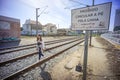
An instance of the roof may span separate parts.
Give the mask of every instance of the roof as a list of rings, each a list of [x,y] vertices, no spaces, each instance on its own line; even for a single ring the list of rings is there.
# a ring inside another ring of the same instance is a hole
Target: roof
[[[1,16],[0,14],[0,20],[5,21],[16,22],[20,23],[20,19],[12,18],[13,17]]]
[[[29,20],[26,20],[25,24],[36,24],[36,21],[28,19]],[[43,25],[39,22],[38,23],[39,25]]]
[[[55,26],[55,24],[49,23],[48,23],[43,26]]]

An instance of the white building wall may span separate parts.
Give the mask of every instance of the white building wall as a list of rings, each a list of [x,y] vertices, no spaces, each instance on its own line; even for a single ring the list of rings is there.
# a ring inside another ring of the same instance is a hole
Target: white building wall
[[[24,24],[23,26],[23,30],[26,31],[30,31],[31,30],[31,26],[27,24]]]
[[[53,27],[55,28],[52,28],[53,34],[57,34],[57,27]]]
[[[22,34],[32,35],[31,34],[31,25],[27,24],[23,24],[23,29]]]
[[[57,34],[57,27],[53,24],[49,24],[43,27],[43,32],[44,30],[45,35],[53,35]]]

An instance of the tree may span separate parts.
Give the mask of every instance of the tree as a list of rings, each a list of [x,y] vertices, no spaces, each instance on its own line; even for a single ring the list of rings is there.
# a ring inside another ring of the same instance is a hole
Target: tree
[[[21,31],[23,31],[23,29],[24,28],[20,27]]]
[[[120,26],[116,26],[115,28],[114,26],[114,31],[116,31],[120,30]]]

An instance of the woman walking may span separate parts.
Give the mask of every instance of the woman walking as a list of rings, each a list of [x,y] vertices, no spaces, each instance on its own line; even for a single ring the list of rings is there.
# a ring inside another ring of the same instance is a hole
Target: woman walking
[[[40,34],[38,34],[37,37],[37,48],[39,56],[39,60],[40,60],[41,56],[45,56],[43,55],[44,47],[44,41],[43,43],[42,38]]]

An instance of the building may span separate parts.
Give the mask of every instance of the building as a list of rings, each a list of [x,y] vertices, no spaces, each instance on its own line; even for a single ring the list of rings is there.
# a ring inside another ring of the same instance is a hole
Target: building
[[[71,30],[70,28],[64,28],[62,29],[58,29],[57,32],[58,35],[69,35],[67,36],[74,35],[78,35],[79,33],[79,32],[75,30]]]
[[[36,26],[36,21],[28,19],[28,21],[27,19],[23,25],[23,29],[22,34],[25,35],[36,35],[36,29],[38,29],[38,32],[40,34],[42,34],[42,25],[39,21],[38,24],[38,28]]]
[[[10,43],[14,42],[12,41],[16,42],[15,41],[19,42],[20,40],[20,19],[13,18],[4,16],[0,16],[0,47],[6,47],[7,45],[7,47],[11,45],[12,46],[14,46],[18,43],[15,43],[12,45]]]
[[[57,29],[57,35],[67,35],[67,30],[65,29]]]
[[[95,30],[91,32],[93,33],[91,34],[101,34],[108,33],[110,31],[108,30]]]
[[[42,30],[45,36],[46,35],[56,35],[57,33],[57,28],[55,24],[49,23],[45,25],[44,25]]]
[[[119,26],[120,26],[120,9],[117,9],[116,12],[115,16],[114,27]]]
[[[19,40],[20,36],[20,20],[18,19],[13,18],[4,16],[0,16],[0,39],[3,38],[18,38]]]
[[[116,11],[114,24],[114,31],[116,31],[120,30],[120,9],[117,9]]]

